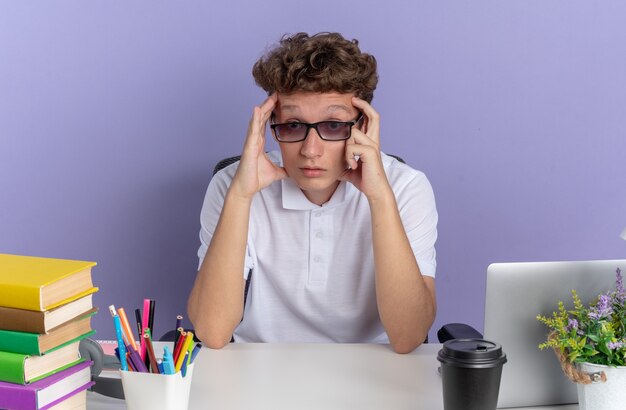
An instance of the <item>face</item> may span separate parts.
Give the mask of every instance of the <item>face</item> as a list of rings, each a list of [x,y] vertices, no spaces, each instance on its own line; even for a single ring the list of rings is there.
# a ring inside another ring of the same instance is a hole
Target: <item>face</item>
[[[328,201],[339,184],[339,177],[343,174],[347,167],[345,159],[345,147],[346,141],[326,141],[321,139],[316,130],[311,128],[305,141],[289,143],[279,143],[286,172],[296,183],[311,202],[320,205]],[[274,114],[274,123],[302,122],[307,123],[314,123],[322,121],[340,121],[344,122],[353,121],[358,117],[358,110],[351,104],[352,94],[329,93],[296,92],[289,94],[278,94],[278,99]]]

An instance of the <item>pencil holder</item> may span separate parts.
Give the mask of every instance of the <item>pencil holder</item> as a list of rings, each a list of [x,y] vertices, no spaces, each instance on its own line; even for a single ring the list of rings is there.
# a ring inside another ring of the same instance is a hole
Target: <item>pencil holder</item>
[[[127,408],[129,410],[146,410],[150,409],[177,410],[183,410],[188,408],[190,391],[194,365],[193,363],[187,369],[185,378],[180,372],[171,375],[124,371],[120,371],[125,397]]]

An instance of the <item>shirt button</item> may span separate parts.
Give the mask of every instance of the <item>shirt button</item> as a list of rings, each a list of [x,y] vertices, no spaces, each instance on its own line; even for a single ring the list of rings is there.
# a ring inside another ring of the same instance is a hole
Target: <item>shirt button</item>
[[[315,256],[314,258],[314,262],[316,263],[320,263],[322,259],[320,256]]]
[[[317,217],[321,217],[322,215],[322,213],[321,212],[318,212],[314,213],[314,216]]]
[[[314,235],[318,238],[322,238],[324,236],[323,232],[319,231]]]

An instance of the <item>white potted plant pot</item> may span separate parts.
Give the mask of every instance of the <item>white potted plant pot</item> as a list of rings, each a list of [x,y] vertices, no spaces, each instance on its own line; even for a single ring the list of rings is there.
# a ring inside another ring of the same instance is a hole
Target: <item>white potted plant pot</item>
[[[620,366],[616,367],[587,363],[580,363],[576,365],[577,369],[584,373],[590,374],[594,380],[594,374],[599,381],[588,384],[577,384],[578,397],[580,410],[624,410],[626,407],[626,366]],[[605,382],[600,381],[599,376],[603,371],[607,377]]]

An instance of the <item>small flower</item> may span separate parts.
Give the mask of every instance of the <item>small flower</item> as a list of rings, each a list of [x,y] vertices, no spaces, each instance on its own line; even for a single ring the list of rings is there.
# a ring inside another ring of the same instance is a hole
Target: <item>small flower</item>
[[[613,313],[613,309],[611,305],[611,300],[610,296],[606,294],[599,295],[598,301],[596,305],[588,315],[590,319],[597,320],[609,317]]]
[[[567,330],[570,331],[573,329],[579,330],[578,329],[578,322],[577,320],[572,318],[568,318],[568,323]]]
[[[616,286],[615,299],[615,303],[621,306],[623,306],[625,301],[626,301],[626,292],[623,285],[623,279],[621,274],[621,270],[618,268],[616,271]]]
[[[619,341],[615,342],[611,342],[607,343],[607,347],[611,350],[616,350],[621,348],[624,346],[624,342],[622,341]]]

